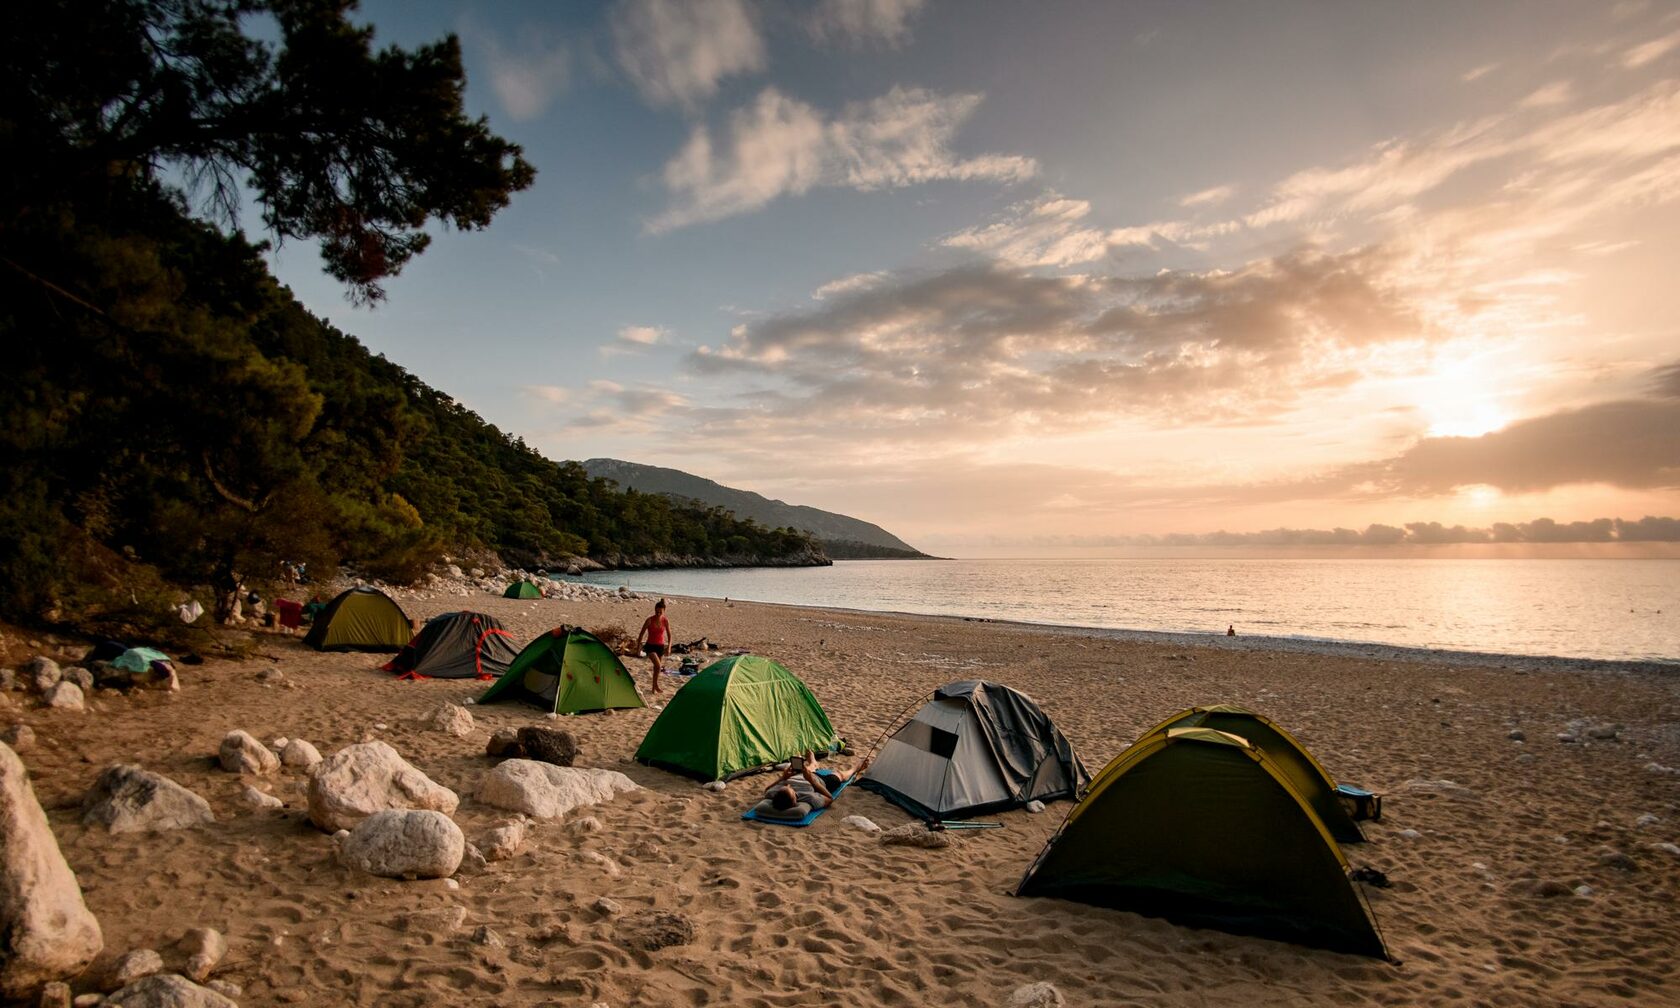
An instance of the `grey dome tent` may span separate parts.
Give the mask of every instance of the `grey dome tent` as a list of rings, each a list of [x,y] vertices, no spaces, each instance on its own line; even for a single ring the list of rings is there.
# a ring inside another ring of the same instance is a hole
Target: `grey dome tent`
[[[442,614],[431,618],[383,669],[406,679],[437,678],[463,678],[494,679],[503,674],[517,654],[509,634],[494,617],[482,613],[463,611]]]
[[[885,743],[859,784],[926,820],[963,818],[1025,805],[1028,801],[1078,797],[1091,776],[1069,742],[1029,696],[997,683],[969,680],[947,684]]]

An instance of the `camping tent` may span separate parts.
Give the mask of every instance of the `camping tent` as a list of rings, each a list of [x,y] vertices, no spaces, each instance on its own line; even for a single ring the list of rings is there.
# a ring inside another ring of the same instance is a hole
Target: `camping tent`
[[[464,611],[441,614],[431,618],[384,668],[405,678],[493,678],[502,674],[516,655],[509,634],[494,617],[480,613]]]
[[[520,580],[509,584],[503,594],[503,598],[526,599],[539,599],[543,597],[541,589],[534,583],[528,580]]]
[[[129,648],[115,658],[110,660],[110,667],[134,674],[146,673],[154,662],[172,663],[170,656],[158,650],[144,647]]]
[[[377,589],[363,586],[351,589],[340,594],[318,613],[304,642],[319,650],[347,650],[394,651],[401,648],[411,637],[412,629],[409,620],[396,602]]]
[[[594,635],[581,628],[558,627],[530,642],[514,659],[503,674],[478,700],[479,705],[515,699],[536,705],[545,711],[570,713],[645,706],[632,677],[612,651]]]
[[[784,760],[805,750],[833,750],[838,741],[830,721],[807,686],[778,663],[762,657],[741,654],[714,662],[680,687],[649,730],[635,756],[638,761],[712,780]]]
[[[1239,736],[1203,727],[1181,727],[1145,736],[1106,766],[1022,879],[1016,895],[1057,897],[1165,918],[1179,923],[1277,939],[1339,951],[1387,958],[1372,915],[1349,879],[1349,864],[1310,804],[1266,753]]]
[[[1340,843],[1360,843],[1365,837],[1336,793],[1336,784],[1329,774],[1293,735],[1264,716],[1239,706],[1216,705],[1192,708],[1170,718],[1145,733],[1145,737],[1177,727],[1206,727],[1241,737],[1264,752],[1273,764],[1307,800],[1334,838]]]
[[[971,680],[951,683],[936,689],[932,699],[885,743],[860,784],[924,819],[962,818],[1025,805],[1028,801],[1076,798],[1091,776],[1066,738],[1030,697],[1001,684]]]

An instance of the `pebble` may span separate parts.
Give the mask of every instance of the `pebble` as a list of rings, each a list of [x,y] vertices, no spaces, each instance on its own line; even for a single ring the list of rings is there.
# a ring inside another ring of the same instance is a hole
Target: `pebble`
[[[1661,821],[1659,817],[1651,813],[1647,813],[1640,816],[1635,822],[1636,827],[1641,828],[1647,828],[1657,824]]]
[[[603,896],[594,901],[591,905],[592,909],[604,916],[615,916],[621,912],[622,908],[620,904],[608,897]]]
[[[1395,834],[1399,837],[1410,840],[1421,838],[1422,834],[1416,830],[1412,829],[1402,829]]]
[[[861,815],[849,815],[842,820],[843,824],[868,833],[878,833],[882,831],[881,827],[868,818]]]
[[[1037,800],[1032,800],[1025,805],[1026,811],[1033,814],[1043,813],[1046,807],[1043,801]]]

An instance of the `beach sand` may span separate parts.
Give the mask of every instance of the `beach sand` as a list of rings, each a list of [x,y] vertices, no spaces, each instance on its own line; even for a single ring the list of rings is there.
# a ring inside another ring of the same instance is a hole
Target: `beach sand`
[[[1292,730],[1339,780],[1387,792],[1383,818],[1347,856],[1386,873],[1394,887],[1367,891],[1397,965],[1194,928],[1074,903],[1009,895],[1070,804],[989,816],[1005,828],[956,834],[948,850],[887,847],[841,821],[856,813],[890,829],[911,818],[875,795],[852,789],[835,809],[804,831],[741,822],[765,778],[738,780],[721,792],[630,760],[655,710],[545,719],[520,704],[470,708],[478,730],[462,739],[416,722],[438,704],[477,696],[481,682],[401,682],[375,669],[385,656],[314,653],[294,637],[260,634],[253,659],[181,668],[182,691],[94,697],[87,713],[39,709],[20,692],[0,703],[0,723],[27,722],[39,737],[21,753],[64,852],[106,934],[104,962],[134,947],[169,949],[186,929],[207,925],[226,933],[231,950],[215,975],[243,986],[241,1004],[726,1005],[1003,1005],[1018,985],[1049,980],[1072,1005],[1680,1005],[1680,855],[1658,845],[1680,842],[1680,775],[1660,769],[1680,766],[1680,672],[1421,660],[1137,640],[995,623],[673,598],[670,613],[676,640],[707,639],[779,660],[810,685],[843,736],[866,748],[896,715],[947,681],[983,677],[1027,691],[1053,718],[1096,772],[1141,731],[1191,704],[1243,703]],[[329,838],[306,821],[303,776],[290,770],[268,780],[286,808],[255,812],[238,797],[251,779],[220,771],[214,756],[226,731],[309,739],[324,753],[377,737],[464,799],[455,816],[471,841],[508,816],[471,800],[490,730],[530,724],[567,728],[581,741],[580,764],[622,771],[645,789],[533,829],[523,852],[472,878],[403,882],[356,873],[335,863]],[[157,835],[114,835],[80,824],[79,799],[103,767],[136,761],[204,795],[219,817],[216,825]],[[577,602],[401,594],[411,617],[470,607],[498,616],[519,643],[558,623],[637,628],[649,600]],[[649,908],[687,914],[697,929],[692,943],[646,952],[620,946],[621,918]],[[1556,736],[1573,721],[1618,726],[1617,737],[1564,744]],[[592,908],[605,895],[624,908],[616,920]],[[457,930],[439,924],[455,906],[466,911]],[[34,652],[8,637],[12,664]],[[472,940],[486,924],[506,945]],[[645,691],[647,663],[626,658]]]

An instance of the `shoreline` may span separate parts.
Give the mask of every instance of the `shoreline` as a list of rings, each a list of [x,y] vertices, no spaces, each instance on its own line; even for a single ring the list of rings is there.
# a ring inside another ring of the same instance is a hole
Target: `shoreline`
[[[864,609],[731,598],[729,603],[866,616],[886,616],[960,624],[979,624],[1047,634],[1151,644],[1169,644],[1229,651],[1257,651],[1343,658],[1358,658],[1539,672],[1548,671],[1680,674],[1680,659],[1606,659],[1418,647],[1374,642],[1305,637],[1239,634],[1233,637],[1215,633],[1161,631],[1062,624],[881,609]],[[666,593],[664,597],[696,602],[723,604],[725,598]],[[632,588],[642,595],[653,594]]]

